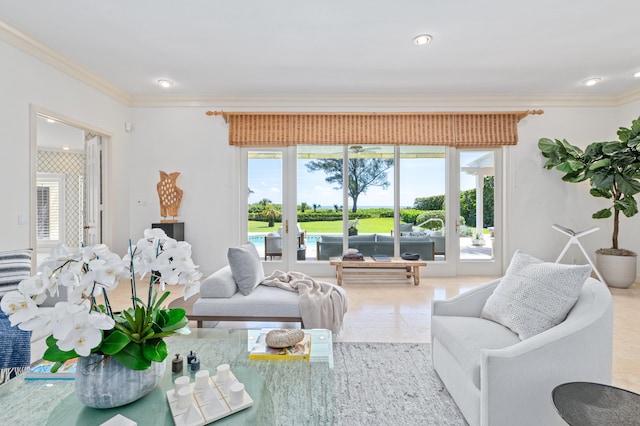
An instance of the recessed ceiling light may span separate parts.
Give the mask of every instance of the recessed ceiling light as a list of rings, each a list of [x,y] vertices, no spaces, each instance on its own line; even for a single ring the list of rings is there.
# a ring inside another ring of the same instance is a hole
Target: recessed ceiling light
[[[584,80],[582,83],[583,85],[588,86],[593,86],[597,84],[601,81],[601,78],[589,78],[591,79]]]
[[[64,145],[63,144],[62,149],[66,151],[70,150],[70,146],[66,145]]]
[[[414,37],[413,41],[416,45],[421,46],[428,44],[432,39],[432,36],[427,34],[422,34],[415,37]]]
[[[157,80],[157,82],[161,87],[166,88],[170,88],[174,86],[174,84],[172,81],[163,79],[159,79],[161,80]]]
[[[632,77],[639,78],[640,78],[640,71],[638,71],[632,74],[634,76]]]
[[[49,123],[56,123],[56,120],[55,120],[51,118],[47,118],[46,121]]]

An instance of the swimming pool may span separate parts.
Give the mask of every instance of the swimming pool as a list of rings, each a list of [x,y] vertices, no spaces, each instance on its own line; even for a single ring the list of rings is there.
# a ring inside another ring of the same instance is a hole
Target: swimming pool
[[[253,243],[255,245],[264,244],[264,239],[265,235],[263,233],[262,235],[258,234],[256,235],[250,235],[249,238],[249,242]],[[305,238],[306,244],[314,244],[320,239],[320,235],[317,235],[307,234]]]

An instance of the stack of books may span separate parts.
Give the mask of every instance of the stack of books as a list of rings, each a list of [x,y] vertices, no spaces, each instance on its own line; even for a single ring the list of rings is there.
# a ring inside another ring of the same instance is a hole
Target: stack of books
[[[343,254],[342,259],[344,261],[360,261],[364,260],[364,255],[360,252],[351,253],[353,252],[348,252]]]
[[[261,333],[249,354],[250,360],[303,360],[310,361],[311,334],[305,333],[304,339],[296,345],[284,348],[272,348],[266,344],[266,333]]]

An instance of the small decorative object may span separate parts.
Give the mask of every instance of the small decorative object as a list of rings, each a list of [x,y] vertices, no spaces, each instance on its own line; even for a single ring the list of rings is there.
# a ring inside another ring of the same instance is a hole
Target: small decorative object
[[[266,340],[267,345],[274,348],[283,348],[293,346],[304,339],[304,331],[300,329],[281,329],[279,330],[272,330],[267,333]]]
[[[7,293],[0,302],[1,309],[8,314],[12,325],[24,330],[34,330],[52,324],[53,334],[47,338],[47,349],[42,358],[58,363],[53,373],[67,360],[80,356],[79,364],[83,357],[96,356],[89,362],[93,370],[104,370],[103,377],[109,377],[107,366],[121,365],[124,369],[141,371],[163,369],[168,353],[164,338],[174,334],[189,334],[188,321],[185,310],[180,308],[166,309],[162,305],[171,292],[165,291],[165,284],[182,284],[185,299],[198,292],[201,274],[191,259],[191,246],[185,242],[178,242],[170,238],[159,228],[145,230],[144,237],[134,245],[130,243],[129,253],[121,258],[102,244],[81,248],[79,253],[73,253],[64,245],[57,246],[42,264],[37,274],[20,282],[18,290]],[[126,279],[130,279],[132,306],[120,312],[113,312],[107,293]],[[56,297],[60,286],[67,287],[68,300],[58,302],[53,313],[38,307],[49,295]],[[144,278],[148,273],[155,277],[158,285],[148,284],[147,290],[138,295],[137,277]],[[94,390],[110,381],[104,378],[92,386]],[[75,383],[82,383],[79,368]],[[98,296],[103,298],[104,304],[98,304]],[[121,384],[120,389],[130,386]]]
[[[192,351],[191,350],[187,356],[187,364],[190,364],[196,357],[196,353]]]
[[[172,361],[172,372],[175,373],[180,372],[183,370],[183,366],[184,364],[183,360],[180,356],[180,354],[176,354],[176,359],[175,357]]]
[[[199,370],[200,368],[200,361],[197,357],[193,359],[192,359],[190,363],[189,362],[191,371],[195,372]]]
[[[220,370],[220,365],[217,369],[218,374],[212,378],[207,370],[202,370],[196,373],[194,382],[190,382],[189,376],[180,376],[180,384],[176,379],[174,388],[165,392],[175,425],[189,425],[198,426],[205,425],[247,408],[253,405],[253,400],[247,392],[244,386],[228,368],[228,364],[224,364],[226,376],[224,381],[220,381],[218,377]]]
[[[167,173],[163,171],[160,171],[160,182],[157,183],[157,191],[159,196],[160,206],[160,213],[163,218],[161,221],[166,223],[177,222],[175,218],[178,214],[182,199],[183,194],[183,190],[177,187],[176,181],[181,172]],[[172,219],[165,219],[169,216],[172,216]]]

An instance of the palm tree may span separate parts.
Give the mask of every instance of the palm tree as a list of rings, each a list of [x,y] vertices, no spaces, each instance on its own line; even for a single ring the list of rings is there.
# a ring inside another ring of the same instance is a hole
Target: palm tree
[[[264,218],[268,220],[268,227],[273,227],[274,225],[275,219],[276,219],[280,216],[280,212],[271,204],[266,204],[268,205],[265,205],[262,211],[262,215]]]

